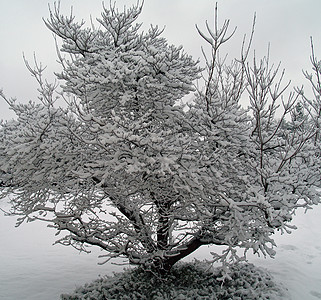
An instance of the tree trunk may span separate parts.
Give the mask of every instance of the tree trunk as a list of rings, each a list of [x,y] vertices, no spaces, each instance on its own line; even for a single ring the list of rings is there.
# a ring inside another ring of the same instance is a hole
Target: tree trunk
[[[171,269],[174,265],[176,263],[180,260],[192,253],[196,250],[201,246],[205,244],[203,243],[202,243],[198,237],[195,237],[186,244],[180,247],[181,249],[182,250],[176,249],[175,251],[176,255],[170,253],[170,250],[165,257],[165,258],[157,260],[156,260],[153,268],[156,272],[162,276],[166,276]]]

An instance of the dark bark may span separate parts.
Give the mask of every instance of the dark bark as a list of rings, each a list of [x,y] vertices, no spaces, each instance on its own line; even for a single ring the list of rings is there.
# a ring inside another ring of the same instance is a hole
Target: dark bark
[[[156,250],[156,248],[155,244],[152,239],[149,235],[146,230],[146,225],[142,216],[140,213],[136,214],[135,213],[119,203],[120,202],[115,202],[116,207],[120,210],[119,211],[131,221],[137,233],[141,236],[140,240],[148,252],[152,252]]]
[[[157,248],[161,250],[165,250],[168,249],[169,237],[170,227],[171,227],[169,215],[170,204],[168,203],[164,203],[166,204],[159,205],[157,206],[159,215],[157,233]]]
[[[146,225],[143,216],[139,212],[137,213],[121,203],[122,202],[118,200],[111,196],[107,194],[108,197],[122,214],[132,223],[139,237],[138,238],[148,252],[151,253],[157,249],[156,246],[151,237],[148,233],[146,229]],[[97,185],[101,182],[99,178],[95,177],[92,177],[92,179]]]
[[[177,249],[173,250],[171,254],[170,250],[167,254],[164,259],[157,261],[155,261],[155,270],[161,275],[166,275],[171,269],[174,265],[176,263],[196,250],[201,246],[204,245],[198,236],[193,238],[187,244],[183,245]],[[175,256],[174,252],[174,250],[176,254],[177,253]]]
[[[170,212],[172,203],[173,203],[171,199],[167,200],[161,199],[160,201],[155,193],[151,192],[151,197],[157,209],[158,215],[157,237],[157,249],[160,250],[165,250],[169,249],[169,242],[170,230],[172,223],[170,216]]]

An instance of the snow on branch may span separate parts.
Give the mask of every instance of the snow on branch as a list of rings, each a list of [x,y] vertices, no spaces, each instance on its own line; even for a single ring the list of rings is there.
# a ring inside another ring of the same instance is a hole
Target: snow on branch
[[[6,97],[2,91],[0,95],[16,114],[16,119],[0,123],[0,197],[11,197],[11,214],[19,217],[16,225],[37,220],[45,221],[60,234],[57,243],[87,251],[86,245],[99,246],[105,253],[101,256],[106,260],[120,256],[128,259],[130,263],[166,272],[178,261],[203,245],[221,245],[225,251],[214,255],[214,260],[224,262],[244,260],[250,248],[254,253],[270,256],[274,255],[272,234],[277,230],[288,231],[294,227],[290,223],[295,210],[300,207],[308,208],[320,202],[320,143],[321,85],[320,66],[312,43],[311,61],[313,74],[303,73],[313,89],[313,98],[306,97],[303,88],[290,91],[290,83],[283,84],[284,74],[279,65],[270,65],[269,55],[261,59],[249,59],[254,29],[255,17],[248,44],[242,39],[240,58],[232,59],[230,63],[222,53],[222,46],[234,37],[236,30],[229,31],[229,20],[219,26],[216,5],[214,28],[205,23],[206,33],[196,28],[210,49],[210,55],[206,57],[205,70],[179,46],[169,45],[162,31],[155,25],[145,32],[140,31],[141,24],[136,23],[142,11],[143,2],[121,11],[112,3],[108,7],[104,6],[98,27],[93,26],[86,28],[84,21],[76,22],[74,15],[61,15],[59,3],[50,8],[49,17],[44,23],[56,36],[58,57],[62,70],[57,76],[57,83],[49,83],[43,77],[44,67],[34,58],[34,67],[25,59],[26,67],[38,83],[39,100],[24,105]],[[205,88],[195,90],[195,80],[203,79]],[[192,98],[188,105],[179,104],[189,93]],[[249,100],[249,108],[244,108],[242,104],[245,98]],[[65,100],[64,107],[59,106],[57,98]]]

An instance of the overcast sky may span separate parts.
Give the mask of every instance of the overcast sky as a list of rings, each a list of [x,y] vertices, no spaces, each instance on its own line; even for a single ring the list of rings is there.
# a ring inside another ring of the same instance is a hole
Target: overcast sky
[[[237,25],[237,32],[234,40],[227,44],[224,49],[232,56],[239,53],[239,45],[244,33],[249,33],[254,14],[256,12],[257,20],[254,41],[252,49],[256,49],[256,54],[259,58],[265,54],[269,41],[271,45],[271,60],[276,63],[282,60],[282,66],[286,69],[287,79],[292,79],[295,85],[304,83],[301,69],[309,69],[310,41],[310,35],[314,38],[316,53],[321,59],[321,0],[218,0],[219,19],[222,23],[227,18],[231,20],[231,30]],[[0,15],[0,39],[1,43],[0,68],[0,87],[8,97],[16,97],[21,103],[36,99],[37,95],[36,89],[37,85],[25,68],[22,57],[22,52],[31,62],[34,51],[39,61],[48,66],[46,73],[52,79],[52,72],[59,69],[56,60],[54,41],[51,33],[44,24],[42,18],[48,17],[48,3],[53,6],[54,0],[14,0],[8,1],[2,0]],[[144,23],[145,28],[151,24],[166,27],[164,35],[171,43],[184,46],[185,51],[197,58],[201,56],[200,48],[204,43],[195,30],[195,24],[204,29],[205,20],[213,24],[215,0],[145,0],[144,9],[138,21]],[[61,0],[62,13],[69,14],[71,5],[75,14],[79,19],[89,19],[89,15],[95,18],[100,16],[102,0]],[[4,101],[0,100],[0,118],[6,119],[12,117]],[[122,8],[124,4],[129,5],[137,2],[133,0],[116,0],[117,6]],[[105,1],[107,5],[110,1]]]

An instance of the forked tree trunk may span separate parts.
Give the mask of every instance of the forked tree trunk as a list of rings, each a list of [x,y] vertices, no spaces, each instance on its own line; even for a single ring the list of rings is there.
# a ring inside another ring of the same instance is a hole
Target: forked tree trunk
[[[176,263],[196,250],[201,246],[205,244],[200,241],[200,239],[195,237],[187,244],[182,247],[182,250],[178,250],[176,255],[171,255],[159,260],[155,261],[153,269],[154,271],[162,276],[166,276],[168,273]]]

